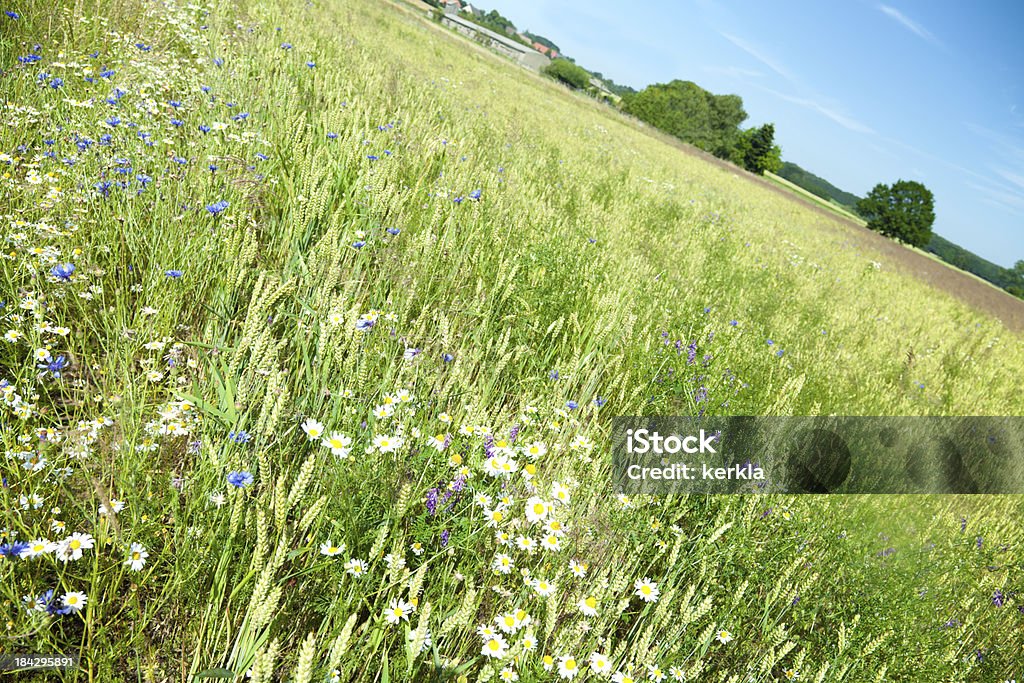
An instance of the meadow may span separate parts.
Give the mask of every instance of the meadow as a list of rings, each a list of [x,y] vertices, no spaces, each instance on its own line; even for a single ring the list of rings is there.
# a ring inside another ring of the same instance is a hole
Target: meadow
[[[0,440],[4,449],[0,554],[0,653],[78,654],[81,667],[63,672],[2,674],[14,680],[117,681],[717,681],[1024,681],[1024,500],[1019,496],[614,496],[609,479],[609,427],[615,415],[1022,415],[1023,338],[995,319],[908,275],[844,224],[657,139],[621,116],[453,35],[406,6],[352,0],[200,2],[112,0],[52,4],[15,0],[0,7],[0,213]]]

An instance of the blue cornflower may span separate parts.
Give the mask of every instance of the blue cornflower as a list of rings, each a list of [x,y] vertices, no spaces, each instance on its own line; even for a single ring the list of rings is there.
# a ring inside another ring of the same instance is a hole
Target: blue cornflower
[[[328,132],[326,135],[327,138],[332,140],[337,138],[338,136],[336,133],[332,132]]]
[[[210,173],[215,173],[219,168],[218,166],[214,164],[209,164],[208,169],[212,172]]]
[[[168,278],[175,279],[182,277],[183,273],[181,270],[173,269],[165,271],[165,274]]]
[[[469,198],[475,201],[481,199],[482,191],[479,189],[475,189],[469,193]]]
[[[56,358],[52,359],[48,362],[40,363],[37,366],[38,368],[50,373],[53,378],[59,379],[61,376],[61,371],[67,364],[67,358],[63,355],[61,355]]]
[[[142,51],[145,52],[151,51],[152,47],[140,42],[141,43],[136,43],[135,46],[136,47]]]
[[[64,80],[58,77],[55,77],[50,81],[49,86],[53,89],[58,89],[63,86]]]
[[[225,61],[221,58],[215,58],[214,57],[213,62],[215,66],[219,67],[223,66],[224,62]]]
[[[602,407],[606,404],[607,400],[599,396],[594,399],[594,403],[597,408],[601,408]]]
[[[206,209],[211,215],[215,217],[224,211],[229,207],[229,203],[225,200],[221,200],[213,204],[206,206]]]
[[[385,230],[390,234],[396,236],[400,233],[400,229],[394,227],[390,227]]]
[[[13,542],[0,545],[0,556],[6,557],[12,560],[19,557],[24,550],[29,547],[29,543],[22,541],[13,541]]]
[[[135,179],[144,187],[152,182],[152,178],[145,174],[138,174]]]
[[[54,590],[52,589],[48,589],[37,597],[37,602],[45,607],[46,611],[51,615],[57,613],[53,598]]]
[[[281,48],[287,50],[288,50],[292,49],[293,45],[287,42],[285,42],[281,44]]]
[[[361,249],[366,243],[365,241],[359,240],[361,241],[356,241],[352,243],[352,246],[357,249]]]
[[[188,159],[181,157],[174,157],[173,161],[178,164],[180,165],[184,165],[188,163]]]
[[[591,237],[587,239],[590,244],[595,244],[597,241],[597,239],[592,237]]]
[[[454,356],[452,354],[448,353],[444,353],[442,356],[443,361],[447,363],[451,362],[454,360]]]
[[[182,103],[178,101],[172,100],[167,103],[172,107],[176,109],[180,108],[182,105]]]
[[[553,380],[558,380],[560,377],[558,370],[554,370],[549,373],[549,378]]]
[[[453,202],[460,205],[464,198],[461,196],[459,196],[455,198],[454,197]]]
[[[227,482],[233,486],[239,488],[243,488],[252,484],[254,480],[253,475],[247,471],[232,471],[227,476]]]
[[[201,132],[205,134],[209,132],[210,132],[211,128],[210,127],[203,124],[199,124],[198,128]]]
[[[306,66],[312,69],[313,68],[315,68],[316,64],[314,61],[307,61],[306,64]]]
[[[182,126],[185,123],[181,120],[177,119],[171,119],[170,122],[173,126],[178,127]]]
[[[255,155],[257,159],[262,160],[264,161],[269,159],[269,157],[265,154],[258,152]]]
[[[76,269],[74,265],[70,263],[55,265],[51,270],[51,275],[60,280],[65,282],[70,281],[72,275]]]
[[[367,159],[371,161],[375,161],[379,159],[380,158],[376,155],[370,154],[372,155],[367,155]]]
[[[116,74],[116,71],[112,69],[105,69],[99,73],[100,77],[105,78],[103,79],[108,79],[112,77]]]
[[[362,331],[366,331],[371,329],[375,325],[376,321],[372,319],[361,318],[357,321],[355,326],[357,330]]]
[[[578,408],[578,404],[575,400],[570,400],[566,402],[566,407],[570,410],[574,410]]]
[[[16,12],[12,11],[5,11],[5,15],[14,20],[17,20],[21,17]]]
[[[738,321],[736,320],[730,320],[729,325],[733,327],[735,327],[738,325]]]
[[[776,353],[775,355],[778,357],[782,357],[784,355],[784,351],[783,349],[779,349]]]
[[[229,440],[237,444],[245,444],[251,441],[251,436],[246,430],[239,430],[237,431],[231,431],[228,436]]]
[[[231,117],[232,121],[239,121],[247,119],[249,116],[249,112],[242,112],[238,114]]]

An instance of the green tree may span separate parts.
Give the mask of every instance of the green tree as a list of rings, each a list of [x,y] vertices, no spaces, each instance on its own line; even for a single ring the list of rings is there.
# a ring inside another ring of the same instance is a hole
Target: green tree
[[[748,117],[742,106],[742,99],[736,95],[714,95],[693,82],[674,80],[666,84],[654,84],[637,93],[626,95],[622,106],[626,112],[661,130],[722,158],[728,158],[740,137],[738,125]]]
[[[752,128],[742,132],[731,156],[731,160],[751,172],[762,175],[766,172],[776,172],[782,167],[780,147],[774,143],[774,125],[769,122],[757,128]]]
[[[713,131],[710,137],[711,143],[709,151],[717,157],[726,159],[730,157],[742,134],[739,126],[749,117],[743,107],[742,97],[733,94],[719,95],[708,93],[711,112],[710,125]]]
[[[899,180],[891,186],[879,183],[871,191],[868,195],[857,204],[857,212],[866,219],[869,228],[905,243],[919,247],[927,246],[932,236],[932,226],[935,219],[933,194],[922,184],[916,181],[907,181]]]
[[[1024,260],[1018,260],[1012,269],[1007,270],[1007,275],[1011,282],[1006,288],[1007,291],[1016,297],[1024,299]]]
[[[551,61],[542,71],[546,75],[562,82],[575,89],[586,89],[589,85],[590,75],[586,70],[566,59],[559,58]]]

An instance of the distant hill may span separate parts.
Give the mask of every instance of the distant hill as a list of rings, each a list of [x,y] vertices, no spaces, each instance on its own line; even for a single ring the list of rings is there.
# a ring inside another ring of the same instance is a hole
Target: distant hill
[[[828,201],[833,201],[853,211],[860,198],[853,194],[840,189],[836,187],[826,180],[810,172],[791,162],[783,162],[782,168],[775,174]]]
[[[926,249],[948,263],[976,275],[989,282],[1018,296],[1024,295],[1024,282],[1015,270],[1005,268],[989,261],[958,245],[936,234],[932,238]]]

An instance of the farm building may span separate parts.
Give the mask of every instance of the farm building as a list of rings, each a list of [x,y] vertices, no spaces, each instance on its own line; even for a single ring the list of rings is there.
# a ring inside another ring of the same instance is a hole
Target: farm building
[[[483,27],[460,16],[452,10],[456,5],[454,1],[445,6],[445,12],[441,18],[441,23],[474,40],[493,49],[527,67],[538,71],[550,63],[550,59],[536,50],[528,46]]]

